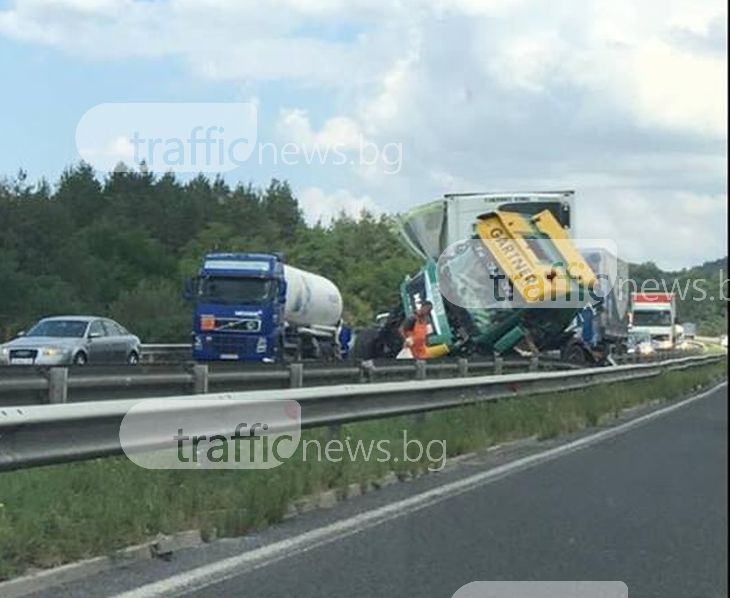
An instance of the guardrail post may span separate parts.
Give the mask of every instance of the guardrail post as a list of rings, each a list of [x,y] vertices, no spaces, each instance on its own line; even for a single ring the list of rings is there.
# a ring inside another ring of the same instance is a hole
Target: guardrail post
[[[374,378],[375,374],[375,369],[374,364],[372,360],[365,360],[360,363],[360,382],[365,383],[372,382]]]
[[[415,365],[415,380],[426,380],[426,362],[423,360],[416,360]]]
[[[209,380],[209,375],[208,364],[195,364],[192,369],[193,379],[193,390],[194,394],[204,394],[208,392]]]
[[[494,361],[494,373],[497,375],[501,375],[503,372],[503,358],[500,356],[495,356]]]
[[[290,388],[301,388],[303,385],[303,380],[304,368],[303,364],[299,363],[293,363],[289,365]]]
[[[529,371],[532,372],[537,372],[539,368],[539,358],[536,356],[534,356],[530,358]]]
[[[50,403],[67,403],[68,373],[68,369],[64,367],[52,367],[49,372],[49,380],[48,397]]]
[[[458,358],[458,377],[466,377],[468,374],[468,358]]]

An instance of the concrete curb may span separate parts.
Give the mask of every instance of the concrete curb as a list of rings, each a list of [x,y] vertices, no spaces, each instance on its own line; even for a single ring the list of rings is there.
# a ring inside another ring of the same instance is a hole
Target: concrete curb
[[[44,570],[37,570],[20,577],[0,582],[0,595],[4,598],[18,598],[63,584],[86,578],[96,574],[137,562],[154,558],[168,558],[174,551],[201,544],[202,540],[198,530],[189,530],[167,536],[161,534],[153,540],[119,550],[107,556],[96,557]]]

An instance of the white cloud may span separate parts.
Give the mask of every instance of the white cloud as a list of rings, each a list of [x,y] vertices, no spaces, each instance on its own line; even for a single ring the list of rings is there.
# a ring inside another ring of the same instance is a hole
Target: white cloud
[[[314,131],[306,111],[299,109],[282,109],[276,125],[277,133],[282,141],[294,143],[303,147],[337,148],[345,151],[359,148],[364,141],[364,135],[358,123],[350,117],[339,116],[328,119],[324,124],[320,131]]]
[[[621,256],[633,262],[654,261],[664,268],[677,269],[726,255],[726,231],[724,223],[727,206],[727,196],[668,192],[664,194],[628,189],[615,189],[610,191],[596,190],[578,197],[577,213],[580,220],[580,237],[607,237],[616,241]]]
[[[347,189],[339,189],[329,193],[318,187],[308,187],[298,192],[297,196],[307,221],[312,224],[319,221],[326,225],[339,215],[343,213],[350,217],[357,218],[365,211],[375,215],[382,213],[382,210],[370,196],[355,196]]]
[[[367,23],[379,12],[381,17],[391,12],[386,8],[376,10],[366,1],[320,0],[312,2],[300,0],[276,0],[263,4],[225,0],[163,0],[152,2],[133,0],[31,0],[13,3],[11,7],[0,12],[0,35],[23,41],[41,43],[87,59],[127,59],[141,57],[173,57],[184,61],[200,76],[216,80],[298,80],[310,85],[322,84],[335,85],[342,81],[344,73],[357,71],[356,64],[369,65],[362,57],[371,54],[363,38],[323,39],[315,33],[322,20],[333,25],[345,17]],[[313,33],[307,33],[308,26],[313,28]]]
[[[127,0],[25,0],[0,11],[0,35],[58,48],[74,56],[103,60],[133,57],[173,57],[188,65],[194,76],[246,85],[247,93],[274,100],[260,88],[274,79],[283,82],[276,105],[265,108],[279,117],[274,126],[279,139],[306,146],[355,148],[359,139],[379,145],[401,144],[403,162],[396,175],[385,174],[381,166],[342,166],[321,172],[326,179],[303,194],[312,214],[327,214],[338,207],[368,205],[375,196],[390,210],[400,210],[448,191],[522,188],[574,188],[579,192],[578,223],[581,234],[625,236],[632,258],[689,264],[725,252],[727,104],[727,9],[718,0],[578,0],[548,3],[536,0],[446,0],[375,3],[365,0],[278,0],[260,4],[227,0],[189,0],[146,2]],[[298,105],[285,95],[306,85],[311,105]],[[667,230],[676,232],[667,243]]]
[[[430,5],[409,1],[378,5],[361,0],[277,0],[264,6],[227,0],[141,2],[133,0],[24,0],[0,12],[0,33],[12,38],[45,44],[92,59],[170,56],[184,60],[200,76],[222,80],[292,80],[362,91],[356,99],[364,117],[359,126],[369,131],[380,121],[393,120],[404,108],[403,99],[424,60],[423,46],[429,44],[431,68],[441,55],[450,56],[448,45],[459,44],[465,50],[447,64],[459,74],[478,76],[475,69],[484,69],[490,83],[507,90],[551,93],[560,84],[576,85],[590,102],[602,103],[611,97],[615,108],[633,116],[639,123],[723,137],[726,124],[726,53],[710,54],[673,42],[671,32],[682,31],[706,37],[714,23],[726,23],[726,8],[713,0],[656,0],[637,3],[631,0],[589,0],[547,5],[536,0],[440,0]],[[322,25],[336,27],[341,23],[353,30],[333,38],[321,35]],[[450,93],[449,87],[431,89],[431,93]]]
[[[727,58],[700,55],[685,51],[659,40],[653,40],[639,47],[634,60],[634,75],[637,102],[634,106],[643,122],[702,133],[715,137],[724,137],[727,129]]]
[[[542,91],[554,81],[556,76],[560,76],[561,66],[570,54],[571,50],[555,33],[546,34],[517,36],[500,45],[495,52],[493,48],[485,47],[485,53],[489,56],[487,68],[501,86],[507,89],[525,90],[537,92]],[[488,40],[484,39],[485,45],[489,46]]]

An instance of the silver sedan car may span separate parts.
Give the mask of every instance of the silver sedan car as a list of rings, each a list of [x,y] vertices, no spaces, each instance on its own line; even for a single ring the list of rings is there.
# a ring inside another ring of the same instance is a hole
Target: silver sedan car
[[[83,365],[87,363],[101,364],[120,363],[135,365],[139,363],[141,352],[140,339],[116,322],[107,318],[88,316],[59,316],[40,320],[26,333],[21,333],[17,338],[0,346],[0,363],[11,365]]]

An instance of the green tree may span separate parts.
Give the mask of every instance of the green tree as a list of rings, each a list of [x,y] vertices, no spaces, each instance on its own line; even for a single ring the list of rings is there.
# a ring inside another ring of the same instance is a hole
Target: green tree
[[[143,279],[135,288],[121,293],[119,297],[111,306],[109,311],[111,316],[137,334],[145,343],[166,342],[186,342],[190,341],[191,317],[191,310],[182,298],[181,288],[166,279]]]

